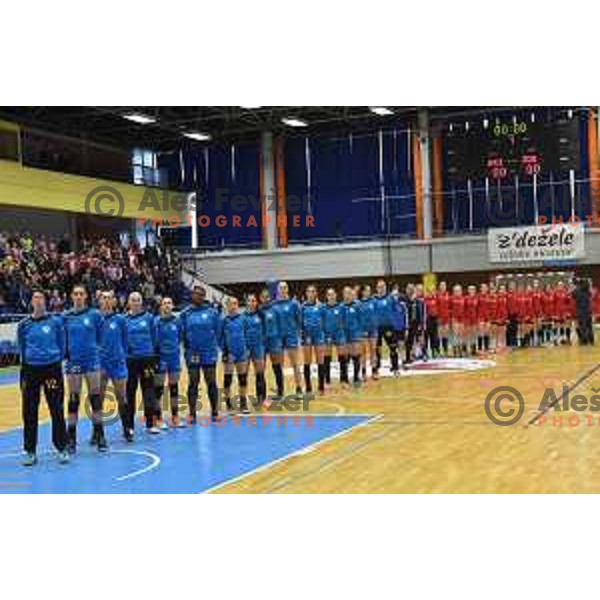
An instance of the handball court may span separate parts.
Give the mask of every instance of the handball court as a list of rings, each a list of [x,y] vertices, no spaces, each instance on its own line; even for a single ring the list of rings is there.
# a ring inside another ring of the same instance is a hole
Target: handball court
[[[47,422],[40,426],[39,465],[28,469],[21,466],[20,395],[14,374],[4,373],[0,382],[0,493],[504,493],[600,493],[600,412],[587,409],[582,412],[549,410],[545,423],[525,426],[537,413],[546,389],[551,387],[559,398],[567,385],[570,396],[600,394],[600,349],[573,347],[527,349],[493,357],[478,369],[447,372],[435,360],[399,378],[383,378],[377,382],[371,381],[358,390],[342,390],[334,384],[325,396],[315,398],[308,413],[263,412],[219,425],[200,424],[150,437],[138,426],[135,444],[122,442],[119,423],[108,428],[110,451],[102,456],[88,446],[89,422],[83,418],[80,423],[79,452],[70,465],[60,466],[53,455]],[[516,388],[524,397],[525,411],[517,425],[495,426],[486,415],[483,403],[490,392],[501,385]],[[42,401],[41,415],[45,422],[48,414]]]

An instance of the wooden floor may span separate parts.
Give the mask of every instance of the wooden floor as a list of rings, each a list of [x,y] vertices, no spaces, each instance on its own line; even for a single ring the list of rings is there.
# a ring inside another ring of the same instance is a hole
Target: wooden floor
[[[325,397],[316,399],[311,408],[314,413],[368,413],[382,417],[320,445],[310,452],[289,459],[219,489],[219,493],[536,493],[600,493],[600,412],[561,413],[550,410],[548,422],[543,425],[525,427],[526,420],[536,414],[546,388],[553,387],[560,396],[565,384],[572,384],[600,362],[600,348],[572,347],[524,350],[497,357],[497,367],[479,371],[386,379],[368,384],[359,391],[332,391]],[[525,413],[519,424],[507,427],[493,425],[484,412],[484,399],[496,386],[511,386],[518,389],[525,399]],[[2,386],[0,390],[0,430],[21,424],[17,386]],[[571,395],[582,394],[591,397],[595,388],[600,395],[600,374],[599,370],[583,381]],[[580,426],[568,425],[569,416],[581,416]],[[552,419],[563,415],[563,425],[553,424]],[[590,426],[585,416],[595,416]]]

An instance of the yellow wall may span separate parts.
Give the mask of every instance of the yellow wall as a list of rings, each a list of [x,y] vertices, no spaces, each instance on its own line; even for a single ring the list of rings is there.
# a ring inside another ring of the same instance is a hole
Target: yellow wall
[[[166,218],[174,214],[184,218],[185,211],[174,210],[172,202],[176,193],[157,189],[110,181],[24,167],[14,162],[0,161],[0,205],[10,205],[47,210],[59,210],[80,213],[100,214],[112,211],[112,216],[151,219],[157,217]],[[160,204],[158,211],[151,207],[140,209],[143,200],[150,192]],[[110,189],[96,190],[105,185]]]

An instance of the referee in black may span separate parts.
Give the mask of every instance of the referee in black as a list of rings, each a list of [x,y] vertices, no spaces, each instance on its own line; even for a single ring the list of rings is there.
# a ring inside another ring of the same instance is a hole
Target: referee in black
[[[31,299],[32,315],[18,324],[17,337],[21,360],[20,384],[22,395],[22,411],[24,426],[24,466],[34,466],[37,462],[36,450],[37,446],[39,409],[42,387],[52,420],[52,440],[59,454],[59,462],[68,463],[70,459],[66,449],[67,438],[64,411],[64,385],[62,367],[65,350],[65,337],[62,317],[47,314],[45,296],[41,290],[34,290]]]

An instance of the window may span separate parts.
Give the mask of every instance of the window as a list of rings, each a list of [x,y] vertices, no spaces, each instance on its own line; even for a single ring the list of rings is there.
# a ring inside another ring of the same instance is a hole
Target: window
[[[131,172],[134,185],[143,185],[155,187],[159,187],[162,182],[161,172],[157,164],[157,154],[151,150],[135,148],[131,154]]]

